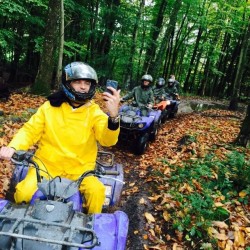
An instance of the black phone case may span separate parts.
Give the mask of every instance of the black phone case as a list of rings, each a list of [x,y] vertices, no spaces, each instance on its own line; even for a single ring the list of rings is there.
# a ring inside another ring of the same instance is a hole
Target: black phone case
[[[107,80],[106,84],[106,88],[105,92],[107,92],[111,94],[113,94],[111,90],[107,89],[107,87],[110,87],[108,86],[115,88],[113,89],[117,89],[118,85],[118,82],[114,80]]]

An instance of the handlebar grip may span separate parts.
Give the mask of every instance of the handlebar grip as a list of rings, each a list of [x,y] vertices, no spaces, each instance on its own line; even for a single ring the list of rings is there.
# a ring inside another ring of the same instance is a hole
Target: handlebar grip
[[[26,155],[27,151],[22,150],[19,150],[15,151],[15,152],[12,157],[13,160],[18,161],[20,162],[25,160]]]
[[[120,175],[120,172],[119,171],[105,170],[105,175],[116,175],[116,176]]]

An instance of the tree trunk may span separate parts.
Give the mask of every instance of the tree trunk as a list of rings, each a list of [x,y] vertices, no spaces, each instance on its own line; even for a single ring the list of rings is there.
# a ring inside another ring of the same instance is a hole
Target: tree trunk
[[[96,67],[102,67],[104,73],[103,80],[107,80],[105,78],[110,76],[110,72],[112,72],[112,63],[110,60],[109,54],[111,47],[112,36],[115,32],[116,24],[118,17],[118,10],[121,4],[120,0],[114,0],[110,1],[106,0],[106,7],[109,11],[105,12],[105,14],[102,21],[104,27],[103,34],[104,35],[100,36],[100,41],[97,43],[96,48],[97,53],[100,57],[99,65]],[[99,81],[100,85],[102,85],[102,79],[100,76]]]
[[[57,71],[56,76],[55,89],[59,89],[61,81],[62,71],[63,52],[64,46],[64,0],[61,0],[60,17],[60,24],[59,41],[59,47],[58,58]]]
[[[160,5],[156,5],[155,8],[158,8],[157,14],[151,29],[149,41],[146,52],[145,57],[144,67],[143,68],[145,73],[149,72],[149,75],[153,65],[152,64],[153,61],[155,56],[156,49],[157,47],[156,42],[158,39],[160,32],[161,31],[164,17],[165,10],[167,6],[167,0],[160,0],[162,1],[158,4]]]
[[[164,55],[165,55],[167,41],[169,40],[171,33],[173,33],[176,24],[177,18],[178,13],[181,7],[182,1],[180,0],[176,0],[173,9],[170,16],[170,20],[168,26],[168,27],[165,32],[164,37],[161,43],[161,46],[158,53],[156,58],[153,64],[150,65],[150,73],[152,70],[153,75],[158,75],[160,71],[163,71],[163,68],[160,68],[161,63],[162,65]]]
[[[240,132],[236,140],[236,142],[238,145],[246,147],[250,145],[250,113],[250,105],[249,103],[247,110],[246,116],[242,124]]]
[[[224,35],[223,42],[221,50],[220,57],[218,61],[218,71],[222,72],[226,72],[227,62],[230,60],[229,55],[231,56],[231,53],[229,53],[230,49],[230,44],[231,36],[227,31]],[[216,83],[213,89],[213,96],[216,96],[221,98],[224,97],[226,88],[227,82],[225,79],[225,76],[217,76],[216,78],[219,80],[215,80],[215,84]],[[216,39],[218,42],[218,38],[220,34],[217,35]],[[214,45],[216,41],[215,40],[212,44]],[[214,48],[217,46],[213,46]]]
[[[247,61],[246,57],[249,44],[250,32],[250,23],[248,23],[248,25],[245,30],[245,32],[243,35],[242,42],[241,46],[239,59],[238,61],[236,74],[233,86],[234,86],[232,93],[231,101],[229,105],[229,110],[236,110],[237,108],[237,104],[240,92],[240,88],[242,79],[243,71],[245,68],[246,67],[245,62]]]
[[[48,10],[48,17],[46,25],[44,38],[43,49],[38,70],[38,71],[34,85],[32,87],[32,93],[37,94],[44,95],[48,95],[50,92],[53,73],[54,63],[54,49],[56,40],[55,38],[57,34],[58,28],[58,20],[60,13],[60,6],[61,0],[50,0]]]
[[[185,81],[184,86],[184,92],[186,92],[190,91],[191,87],[191,85],[189,81],[191,74],[192,71],[194,66],[195,59],[197,55],[198,48],[202,37],[203,30],[201,26],[200,26],[198,31],[198,35],[197,35],[195,44],[192,56],[190,61],[189,68]]]
[[[89,12],[92,13],[89,23],[89,30],[90,34],[87,43],[87,52],[85,58],[85,62],[94,61],[95,56],[96,52],[95,53],[96,47],[96,43],[95,34],[96,26],[98,18],[99,9],[99,5],[98,1],[89,1],[89,3],[87,6]]]
[[[130,55],[128,61],[126,76],[126,81],[125,79],[126,85],[125,87],[128,89],[131,89],[132,87],[133,74],[134,62],[134,56],[136,52],[136,45],[138,34],[139,23],[142,15],[143,9],[144,11],[145,2],[146,1],[142,0],[140,2],[139,10],[138,10],[136,19],[132,34],[132,38],[130,51]]]
[[[177,59],[179,58],[178,54],[182,54],[180,53],[181,49],[180,46],[182,45],[189,31],[191,32],[191,29],[187,29],[186,25],[187,26],[189,22],[187,22],[188,15],[190,8],[191,3],[188,3],[184,14],[182,18],[181,23],[178,30],[177,31],[175,37],[175,41],[173,44],[173,49],[169,52],[174,51],[171,53],[169,53],[169,66],[168,64],[165,68],[164,66],[164,73],[166,72],[170,72],[165,76],[167,76],[171,74],[179,75],[178,72],[178,66]],[[175,32],[176,31],[172,32],[175,33]],[[176,6],[176,1],[175,4]],[[172,16],[172,11],[171,14]],[[188,31],[187,33],[185,32]]]

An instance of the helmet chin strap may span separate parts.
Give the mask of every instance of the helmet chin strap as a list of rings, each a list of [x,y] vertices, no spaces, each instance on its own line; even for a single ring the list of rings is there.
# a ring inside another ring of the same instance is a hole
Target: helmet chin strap
[[[75,109],[80,107],[84,105],[89,102],[91,101],[89,100],[87,100],[83,103],[79,103],[75,101],[73,101],[69,99],[68,98],[68,102],[72,108],[73,107]]]
[[[69,82],[64,85],[62,85],[64,91],[66,95],[69,100],[69,104],[73,107],[79,107],[85,104],[92,99],[95,93],[95,85],[91,85],[90,89],[88,93],[81,93],[76,91],[71,87]],[[76,104],[78,105],[75,105]]]

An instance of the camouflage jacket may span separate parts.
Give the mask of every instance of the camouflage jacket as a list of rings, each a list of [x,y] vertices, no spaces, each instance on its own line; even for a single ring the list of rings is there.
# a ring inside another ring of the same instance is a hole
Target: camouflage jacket
[[[132,91],[125,95],[122,99],[124,100],[128,100],[133,98],[136,103],[137,106],[140,107],[146,106],[149,104],[154,104],[154,94],[152,90],[152,88],[145,88],[145,89],[140,86],[136,86]]]

